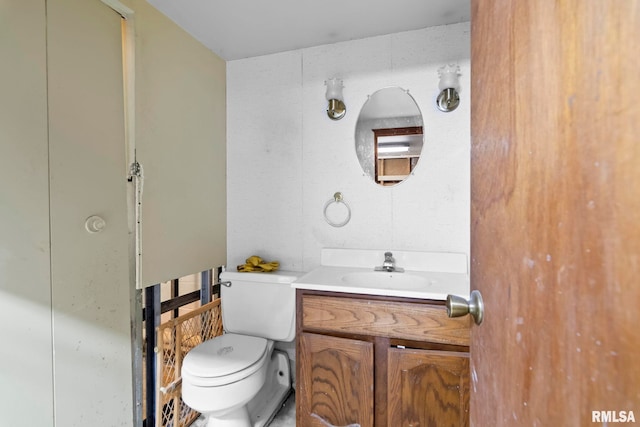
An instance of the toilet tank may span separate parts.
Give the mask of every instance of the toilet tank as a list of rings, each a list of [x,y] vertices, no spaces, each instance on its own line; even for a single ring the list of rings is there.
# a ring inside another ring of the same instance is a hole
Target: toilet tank
[[[287,271],[279,271],[269,273],[223,272],[220,276],[220,281],[231,281],[231,286],[221,286],[221,301],[223,324],[225,332],[262,337],[270,340],[291,342],[295,337],[295,290],[290,284],[304,273]]]

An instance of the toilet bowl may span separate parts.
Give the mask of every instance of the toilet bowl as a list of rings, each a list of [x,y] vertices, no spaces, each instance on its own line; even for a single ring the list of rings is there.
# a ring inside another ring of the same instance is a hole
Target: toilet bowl
[[[266,273],[238,273],[224,272],[219,279],[231,282],[231,287],[222,289],[221,300],[223,323],[225,334],[198,345],[185,356],[182,366],[182,397],[185,404],[204,415],[207,427],[262,427],[271,420],[291,390],[289,359],[285,353],[274,349],[275,341],[292,342],[295,336],[295,291],[290,284],[302,273],[292,272]]]

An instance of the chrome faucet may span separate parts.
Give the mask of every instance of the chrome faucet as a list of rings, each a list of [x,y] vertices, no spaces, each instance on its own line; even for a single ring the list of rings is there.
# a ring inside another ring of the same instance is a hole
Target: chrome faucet
[[[378,266],[374,268],[375,271],[396,272],[404,272],[404,268],[396,267],[395,264],[395,260],[391,252],[385,252],[384,256],[385,256],[384,262],[383,262],[382,266]]]

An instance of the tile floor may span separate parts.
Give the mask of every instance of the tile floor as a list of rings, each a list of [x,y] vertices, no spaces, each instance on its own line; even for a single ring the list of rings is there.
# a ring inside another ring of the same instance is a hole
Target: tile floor
[[[270,427],[295,427],[296,423],[295,402],[295,393],[291,393],[291,394],[285,402],[283,406],[269,426]]]

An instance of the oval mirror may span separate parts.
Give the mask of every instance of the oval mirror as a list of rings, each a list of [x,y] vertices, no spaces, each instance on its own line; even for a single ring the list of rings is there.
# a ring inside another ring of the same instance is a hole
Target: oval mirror
[[[417,104],[411,95],[403,89],[398,87],[389,87],[377,91],[370,96],[361,109],[356,125],[355,136],[356,153],[363,171],[367,175],[379,185],[388,186],[395,185],[405,180],[411,173],[417,164],[422,150],[423,142],[423,125],[422,116]]]

